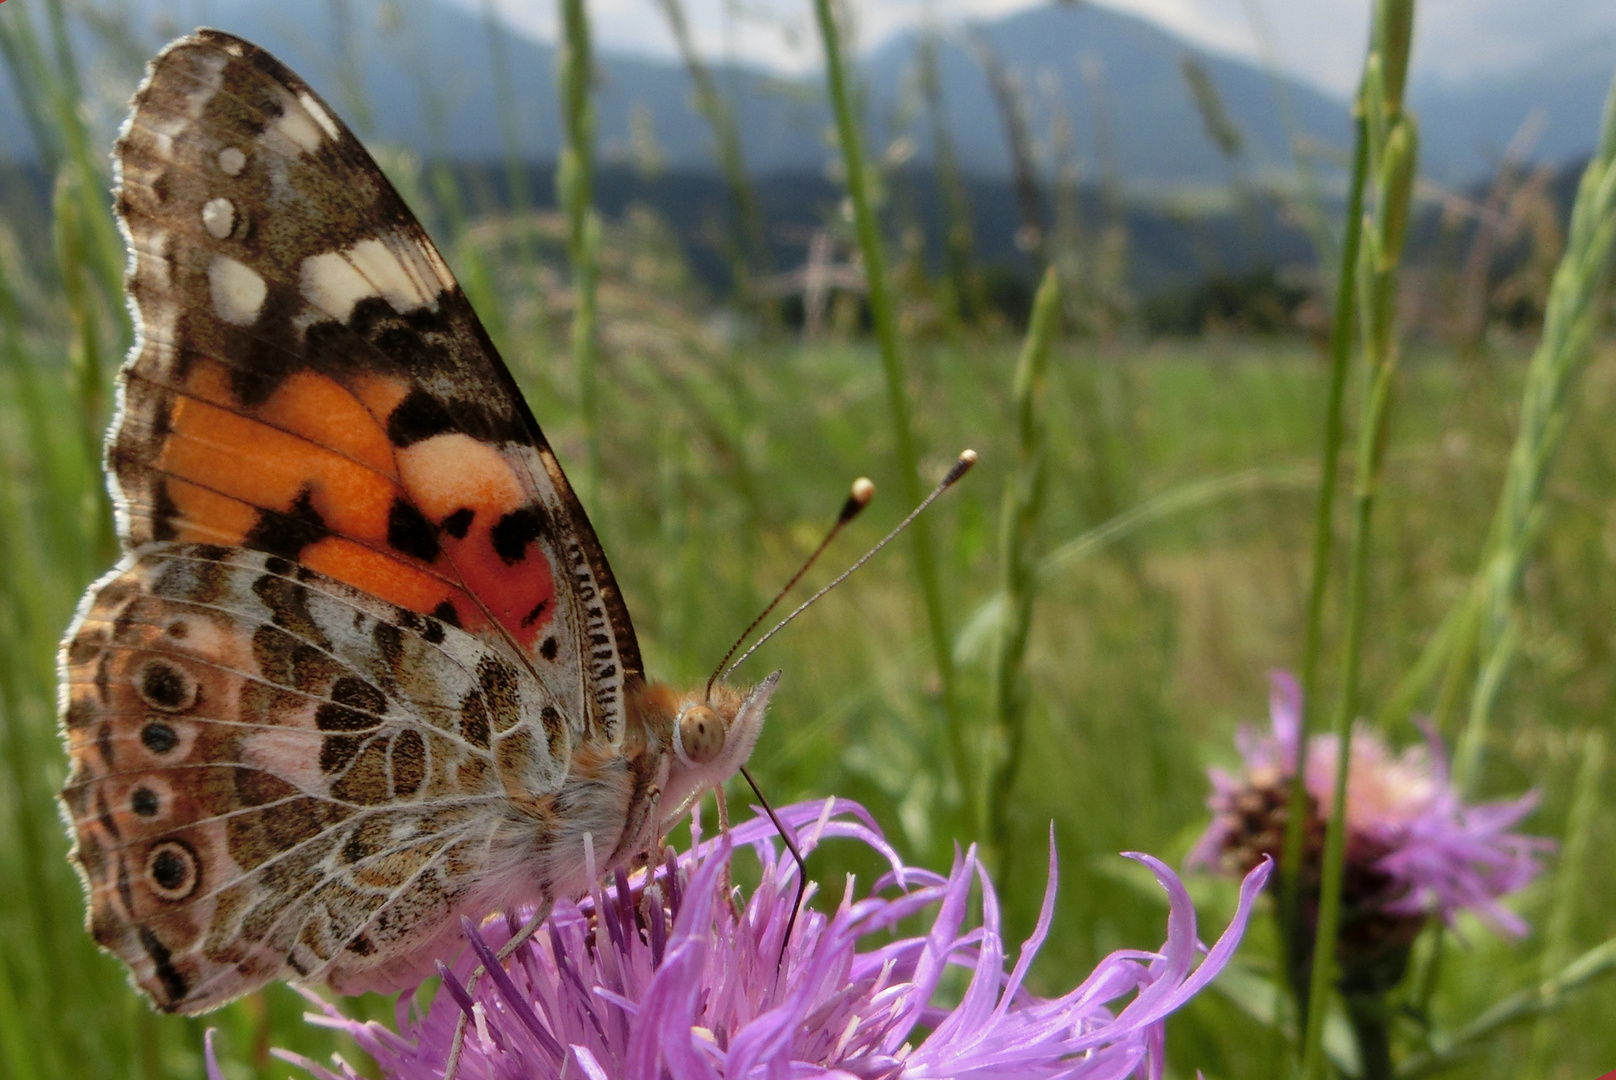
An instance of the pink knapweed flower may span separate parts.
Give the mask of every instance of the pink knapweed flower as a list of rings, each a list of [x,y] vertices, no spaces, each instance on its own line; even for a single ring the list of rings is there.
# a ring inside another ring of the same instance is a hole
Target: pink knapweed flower
[[[1347,783],[1343,948],[1352,947],[1355,933],[1377,939],[1358,944],[1406,944],[1433,913],[1451,923],[1460,911],[1471,911],[1499,932],[1524,936],[1528,925],[1499,901],[1529,883],[1541,871],[1540,856],[1553,846],[1549,841],[1509,831],[1538,803],[1535,791],[1505,803],[1466,804],[1449,780],[1446,753],[1433,731],[1425,743],[1395,754],[1377,733],[1361,724],[1354,729]],[[1294,774],[1302,704],[1299,684],[1290,673],[1276,672],[1272,678],[1270,734],[1242,727],[1236,738],[1245,764],[1242,776],[1211,769],[1213,823],[1189,856],[1189,864],[1242,873],[1264,857],[1281,858],[1291,778]],[[1310,738],[1304,765],[1309,808],[1301,881],[1316,905],[1325,821],[1332,805],[1339,740],[1331,733]]]
[[[1237,946],[1269,868],[1265,863],[1247,876],[1234,919],[1209,952],[1199,945],[1190,897],[1169,867],[1145,855],[1132,855],[1150,868],[1170,898],[1167,941],[1159,951],[1114,952],[1078,987],[1055,999],[1036,997],[1023,979],[1054,918],[1054,855],[1038,925],[1008,970],[995,891],[973,850],[958,856],[948,876],[904,866],[862,807],[833,799],[787,807],[778,814],[806,853],[833,836],[868,845],[891,867],[863,896],[851,879],[829,915],[805,906],[781,951],[797,887],[795,862],[781,856],[768,820],[753,820],[661,867],[649,888],[625,874],[576,904],[559,904],[545,926],[468,995],[464,983],[480,957],[488,961],[513,932],[514,920],[496,919],[471,932],[472,949],[455,964],[425,1015],[410,1015],[410,994],[399,999],[398,1031],[345,1018],[329,1003],[310,1019],[349,1032],[391,1080],[441,1078],[456,1021],[470,1015],[461,1080],[663,1080],[783,1078],[1070,1078],[1118,1080],[1162,1076],[1165,1019],[1215,978]],[[748,900],[727,886],[732,850],[752,847],[762,864],[761,881]],[[335,1071],[283,1054],[324,1080],[354,1080],[360,1075],[339,1059]],[[917,936],[897,936],[901,923],[929,915],[929,929]],[[966,969],[969,980],[945,980],[949,967]]]

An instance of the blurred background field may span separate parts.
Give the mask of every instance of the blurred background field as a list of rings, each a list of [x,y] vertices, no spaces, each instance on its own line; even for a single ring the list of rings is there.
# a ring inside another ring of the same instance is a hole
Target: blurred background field
[[[1109,950],[1159,943],[1165,905],[1123,849],[1179,861],[1206,824],[1207,765],[1233,765],[1237,724],[1266,722],[1269,671],[1301,664],[1328,378],[1326,347],[1352,138],[1345,99],[1102,7],[1061,5],[966,26],[946,21],[880,41],[855,64],[921,474],[928,485],[969,445],[981,463],[930,515],[955,714],[969,760],[1005,762],[994,687],[1004,625],[1002,500],[1021,480],[1015,370],[1041,270],[1053,265],[1063,284],[1061,321],[1034,406],[1043,434],[1043,501],[1018,550],[1037,570],[1023,669],[1024,742],[983,815],[961,787],[934,638],[907,544],[897,545],[750,660],[750,676],[785,669],[754,771],[778,803],[835,794],[861,800],[911,860],[942,869],[957,842],[990,845],[1013,938],[1030,931],[1042,894],[1051,820],[1062,874],[1054,932],[1033,973],[1042,990],[1064,990]],[[713,14],[700,9],[681,58],[597,56],[598,347],[585,356],[570,339],[580,298],[567,205],[552,179],[570,119],[557,103],[557,51],[483,10],[337,0],[180,5],[14,0],[0,19],[0,585],[0,1076],[201,1077],[201,1030],[219,1026],[228,1077],[286,1076],[270,1046],[323,1058],[341,1047],[281,985],[198,1022],[152,1015],[81,929],[82,904],[52,797],[66,769],[56,734],[54,648],[82,589],[114,559],[97,454],[128,329],[116,287],[124,257],[109,217],[107,150],[143,62],[173,33],[212,24],[269,45],[345,114],[438,239],[582,493],[628,599],[653,675],[697,682],[818,539],[856,475],[873,477],[878,499],[814,577],[820,582],[903,515],[906,478],[822,77],[702,53]],[[1428,684],[1398,711],[1396,692],[1479,570],[1520,416],[1523,384],[1616,54],[1615,24],[1539,64],[1487,82],[1415,81],[1427,156],[1398,292],[1403,355],[1372,545],[1362,712],[1402,746],[1439,692]],[[1543,530],[1520,592],[1520,655],[1496,705],[1478,797],[1542,792],[1527,830],[1591,855],[1547,874],[1515,904],[1536,934],[1512,943],[1468,923],[1445,953],[1429,1013],[1407,1019],[1434,1044],[1616,933],[1616,869],[1599,856],[1615,839],[1600,771],[1573,813],[1575,780],[1616,708],[1616,344],[1599,337],[1564,409],[1563,449],[1542,499]],[[1171,1076],[1274,1076],[1278,1039],[1263,1022],[1274,932],[1257,922],[1235,971],[1170,1024]],[[1522,1018],[1452,1075],[1590,1079],[1616,1066],[1615,983],[1597,982],[1559,1009]],[[1220,928],[1233,907],[1232,884],[1191,879],[1207,927]],[[1324,609],[1323,656],[1341,648],[1345,603],[1336,584]],[[1348,517],[1341,504],[1333,581],[1346,579]],[[636,16],[674,26],[685,10],[666,0]],[[827,884],[842,873],[831,848],[813,870]],[[1333,701],[1337,664],[1327,660],[1319,691]],[[1347,381],[1349,429],[1360,399],[1356,371]],[[769,18],[725,7],[751,33]],[[391,1003],[369,998],[354,1008],[389,1017]],[[1440,717],[1452,743],[1464,709]]]

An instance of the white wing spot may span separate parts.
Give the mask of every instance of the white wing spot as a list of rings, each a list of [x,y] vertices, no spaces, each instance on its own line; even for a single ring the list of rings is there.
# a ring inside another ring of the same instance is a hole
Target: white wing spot
[[[401,313],[427,306],[434,301],[435,294],[428,293],[422,281],[411,273],[402,256],[406,255],[414,242],[396,234],[388,237],[361,241],[344,253],[358,271],[372,283],[377,293],[385,298],[393,308]]]
[[[171,236],[167,230],[149,226],[149,231],[143,239],[143,245],[149,254],[140,260],[140,272],[151,274],[154,282],[162,291],[172,288],[172,255]]]
[[[223,239],[230,235],[234,226],[235,209],[230,200],[220,197],[208,201],[203,207],[201,217],[206,230],[216,239]]]
[[[220,151],[217,159],[219,167],[226,175],[234,177],[239,174],[246,164],[246,156],[243,151],[235,147],[228,147]]]
[[[267,285],[260,275],[242,263],[227,256],[220,255],[214,257],[208,268],[208,276],[214,309],[219,318],[234,325],[249,325],[257,319],[267,294]]]
[[[348,321],[354,307],[360,300],[379,295],[375,287],[360,274],[341,252],[328,252],[305,259],[300,268],[300,289],[304,297],[316,308],[341,322]]]
[[[322,135],[321,131],[309,114],[300,108],[288,108],[274,124],[270,130],[284,137],[302,152],[311,153],[317,152],[322,143]]]
[[[313,96],[304,92],[298,95],[298,100],[307,112],[332,140],[337,140],[340,136],[340,130],[334,120]]]
[[[381,296],[396,311],[402,313],[434,305],[437,296],[449,286],[434,289],[423,275],[420,244],[402,234],[394,233],[383,237],[363,240],[344,250],[308,257],[300,266],[300,288],[303,295],[317,309],[340,321],[347,321],[358,301]],[[429,257],[425,262],[438,275]]]
[[[222,85],[224,71],[228,63],[227,57],[212,55],[199,55],[196,59],[194,69],[188,73],[196,81],[196,89],[184,96],[188,113],[191,119],[200,119],[206,106]]]

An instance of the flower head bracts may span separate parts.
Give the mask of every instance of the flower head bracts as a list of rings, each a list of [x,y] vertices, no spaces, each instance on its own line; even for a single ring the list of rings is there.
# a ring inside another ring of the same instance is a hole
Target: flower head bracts
[[[440,1078],[456,1020],[472,1015],[459,1075],[466,1080],[512,1080],[558,1076],[613,1080],[737,1080],[742,1077],[961,1078],[1038,1077],[1088,1079],[1161,1076],[1165,1019],[1221,971],[1237,945],[1268,871],[1266,863],[1246,877],[1235,919],[1202,960],[1190,898],[1166,865],[1140,854],[1169,895],[1168,940],[1160,952],[1121,951],[1106,958],[1082,985],[1056,999],[1039,999],[1024,988],[1026,973],[1054,918],[1055,859],[1052,843],[1049,882],[1037,926],[1008,972],[996,895],[973,849],[957,856],[948,876],[904,866],[862,809],[847,801],[788,806],[778,814],[805,853],[834,836],[870,845],[891,867],[863,896],[850,879],[833,913],[804,909],[781,958],[781,941],[796,894],[796,865],[777,854],[777,837],[766,819],[751,821],[663,866],[649,887],[622,874],[578,904],[560,904],[542,930],[470,994],[463,988],[472,966],[491,957],[516,929],[511,919],[496,920],[471,933],[474,948],[444,975],[443,988],[424,1017],[410,1018],[401,998],[398,1035],[377,1024],[347,1020],[325,1002],[312,1020],[348,1031],[392,1080]],[[726,886],[731,851],[751,846],[763,864],[760,882],[744,905]],[[973,972],[957,1006],[940,1002],[937,989],[951,964]],[[892,937],[900,923],[931,911],[929,928],[922,936]],[[358,1075],[339,1061],[337,1073],[286,1055],[321,1078],[351,1080]],[[973,886],[980,890],[980,915],[973,913]]]
[[[1359,724],[1351,741],[1346,807],[1348,875],[1349,902],[1389,917],[1418,920],[1433,912],[1451,923],[1459,911],[1470,910],[1499,931],[1521,936],[1527,925],[1498,901],[1524,886],[1541,870],[1540,857],[1553,843],[1509,831],[1537,805],[1535,792],[1512,801],[1475,805],[1464,803],[1450,781],[1444,747],[1431,730],[1424,743],[1394,754],[1377,732]],[[1190,854],[1189,863],[1241,871],[1263,854],[1278,856],[1282,842],[1288,785],[1294,772],[1302,702],[1299,686],[1288,672],[1273,675],[1271,733],[1261,734],[1243,725],[1236,738],[1245,765],[1241,776],[1211,770],[1213,823]],[[1316,882],[1315,862],[1333,797],[1338,740],[1325,733],[1310,739],[1303,768],[1311,812],[1303,871],[1303,882]]]

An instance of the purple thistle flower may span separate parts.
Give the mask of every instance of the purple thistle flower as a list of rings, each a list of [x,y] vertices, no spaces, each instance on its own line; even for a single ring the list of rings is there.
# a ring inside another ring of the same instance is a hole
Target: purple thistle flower
[[[397,1030],[347,1019],[323,1000],[310,1020],[348,1032],[392,1080],[440,1078],[458,1017],[471,1015],[459,1076],[465,1080],[571,1077],[592,1080],[718,1080],[722,1078],[1071,1078],[1116,1080],[1162,1076],[1165,1019],[1211,981],[1233,955],[1270,867],[1265,863],[1246,876],[1235,917],[1201,960],[1193,905],[1178,878],[1159,860],[1137,854],[1169,895],[1168,939],[1160,951],[1120,951],[1106,958],[1080,986],[1056,999],[1037,998],[1023,987],[1025,976],[1054,919],[1055,855],[1035,931],[1008,972],[996,894],[973,849],[957,857],[948,876],[904,866],[863,808],[843,799],[787,806],[778,813],[805,853],[830,836],[852,839],[872,848],[891,866],[867,895],[857,895],[852,878],[829,916],[804,907],[782,957],[781,944],[796,892],[796,864],[777,853],[773,826],[756,819],[665,863],[649,888],[624,873],[577,904],[559,904],[544,928],[467,994],[464,982],[480,956],[489,959],[520,925],[510,916],[471,930],[472,949],[458,960],[425,1016],[409,1016],[410,994],[400,998]],[[728,883],[731,852],[751,846],[762,864],[761,881],[745,904]],[[339,1059],[334,1072],[294,1055],[280,1055],[325,1080],[356,1080],[358,1074]],[[941,987],[951,965],[972,972],[957,1005]],[[934,909],[929,930],[914,937],[893,937],[899,924]],[[980,919],[971,919],[973,884],[980,885]]]
[[[1434,731],[1427,731],[1426,744],[1395,754],[1376,732],[1360,724],[1354,730],[1347,784],[1344,950],[1354,946],[1354,933],[1371,935],[1377,945],[1407,944],[1432,913],[1451,923],[1460,911],[1471,911],[1499,932],[1520,936],[1528,925],[1499,901],[1529,883],[1541,870],[1540,856],[1554,847],[1550,841],[1509,831],[1538,804],[1535,791],[1514,800],[1480,805],[1464,803],[1450,781],[1445,751]],[[1244,761],[1243,775],[1235,776],[1211,769],[1213,823],[1191,852],[1187,863],[1241,873],[1264,857],[1280,858],[1300,727],[1301,692],[1293,675],[1278,671],[1272,677],[1270,734],[1261,734],[1243,725],[1236,740]],[[1310,807],[1302,880],[1316,905],[1325,821],[1333,802],[1338,739],[1331,733],[1310,739],[1304,765]]]

